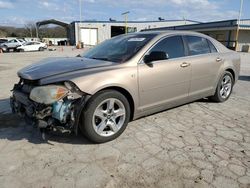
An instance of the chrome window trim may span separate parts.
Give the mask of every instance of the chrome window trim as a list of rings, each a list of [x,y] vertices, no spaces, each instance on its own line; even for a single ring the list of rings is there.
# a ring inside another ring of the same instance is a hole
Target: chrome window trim
[[[220,52],[216,46],[209,38],[205,36],[201,36],[193,34],[184,34],[183,37],[188,36],[193,36],[203,38],[210,41],[213,45],[217,51],[217,52],[212,53],[211,50],[210,51],[209,55],[210,54],[220,53]],[[199,56],[204,55],[208,55],[206,54],[199,54],[197,55],[187,55],[188,57]],[[210,47],[208,48],[210,49]]]
[[[181,34],[169,34],[171,35],[164,36],[156,41],[142,56],[139,61],[138,64],[145,64],[145,62],[143,60],[146,54],[159,43],[163,40],[165,40],[167,38],[176,36],[180,36],[181,38],[184,36]],[[179,59],[189,57],[186,55],[182,57],[173,58],[164,60],[159,60],[154,62],[159,62],[169,60]],[[182,38],[183,46],[185,52],[185,46],[184,41]]]

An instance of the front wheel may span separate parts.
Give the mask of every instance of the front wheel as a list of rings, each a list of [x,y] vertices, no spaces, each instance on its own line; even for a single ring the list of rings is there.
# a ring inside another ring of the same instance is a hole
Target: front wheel
[[[113,140],[123,133],[129,121],[130,117],[130,108],[129,103],[127,99],[124,95],[117,91],[113,90],[105,90],[98,93],[91,98],[85,108],[82,114],[82,123],[80,124],[80,128],[83,134],[90,140],[96,143],[102,143]]]
[[[220,79],[216,89],[215,95],[210,98],[212,101],[219,102],[223,102],[227,100],[230,96],[231,95],[234,83],[234,80],[232,74],[230,72],[226,71]]]
[[[9,52],[9,51],[8,47],[4,45],[3,48],[4,53],[5,52]]]

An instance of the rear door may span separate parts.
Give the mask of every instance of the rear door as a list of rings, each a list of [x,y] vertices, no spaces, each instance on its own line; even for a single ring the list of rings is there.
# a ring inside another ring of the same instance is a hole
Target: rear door
[[[29,43],[26,43],[25,47],[24,45],[25,51],[32,51],[33,49],[33,44],[35,43],[31,42],[27,42]]]
[[[38,51],[41,46],[42,48],[42,45],[40,43],[36,42],[34,42],[31,48],[33,52],[34,51]]]
[[[177,102],[185,101],[188,97],[188,92],[190,85],[191,68],[187,62],[186,64],[186,52],[183,41],[182,36],[170,36],[165,38],[160,41],[147,52],[146,55],[152,52],[157,51],[162,51],[168,54],[169,58],[165,60],[155,61],[151,62],[150,65],[146,64],[142,61],[138,66],[139,82],[140,106],[141,110],[146,110],[155,108],[159,108],[171,106]]]
[[[214,81],[214,79],[217,75],[218,70],[221,65],[222,59],[220,59],[219,54],[218,54],[216,49],[211,42],[207,39],[199,36],[194,36],[188,35],[184,37],[188,48],[189,54],[189,59],[188,61],[191,65],[192,69],[191,80],[191,84],[189,94],[190,98],[194,100],[203,97],[207,96],[212,94],[215,86]],[[213,46],[214,48],[211,47]]]

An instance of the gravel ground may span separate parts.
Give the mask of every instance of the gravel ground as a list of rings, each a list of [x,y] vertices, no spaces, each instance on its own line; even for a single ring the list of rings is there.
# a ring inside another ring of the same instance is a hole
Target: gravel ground
[[[74,56],[82,51],[65,48],[54,52],[14,53],[6,54],[0,54],[0,176],[0,187],[26,187],[39,187],[43,188],[52,187],[80,187],[89,188],[98,187],[102,188],[125,187],[176,187],[212,187],[225,188],[250,187],[250,54],[242,54],[241,76],[234,89],[232,96],[227,102],[218,104],[202,100],[175,108],[131,122],[124,133],[117,139],[111,142],[99,145],[91,144],[81,136],[67,135],[49,135],[49,141],[46,143],[42,141],[38,130],[26,124],[16,116],[10,114],[8,99],[12,86],[17,80],[16,71],[25,66],[46,57],[57,56]]]

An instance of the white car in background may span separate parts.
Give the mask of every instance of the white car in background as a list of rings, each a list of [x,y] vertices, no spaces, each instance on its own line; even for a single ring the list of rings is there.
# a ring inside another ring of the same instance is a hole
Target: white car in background
[[[44,51],[42,50],[47,49],[47,45],[46,43],[36,42],[27,42],[21,45],[22,46],[17,47],[17,51],[21,52],[34,51]]]
[[[16,51],[17,47],[21,46],[23,44],[27,42],[23,39],[19,39],[15,38],[16,39],[12,39],[1,44],[0,46],[3,51],[7,51],[7,52],[11,50]]]

